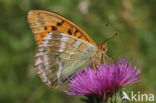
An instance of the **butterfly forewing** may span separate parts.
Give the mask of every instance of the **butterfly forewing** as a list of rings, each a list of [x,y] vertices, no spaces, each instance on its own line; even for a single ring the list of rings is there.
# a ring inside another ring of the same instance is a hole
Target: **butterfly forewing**
[[[95,46],[96,46],[95,42],[89,37],[87,33],[86,33],[79,27],[75,24],[69,20],[60,15],[53,12],[48,11],[44,10],[31,10],[28,14],[28,21],[33,32],[37,43],[39,45],[43,39],[49,32],[58,33],[65,33],[65,34],[73,36],[80,39],[88,42],[94,45]]]
[[[68,76],[81,69],[82,67],[82,69],[87,66],[92,62],[91,60],[94,55],[96,54],[97,49],[98,48],[93,45],[87,42],[72,36],[68,35],[64,33],[55,33],[49,32],[51,33],[48,33],[39,45],[38,45],[35,58],[36,59],[35,64],[36,69],[37,67],[37,72],[41,78],[44,83],[51,87],[55,87],[61,84]]]

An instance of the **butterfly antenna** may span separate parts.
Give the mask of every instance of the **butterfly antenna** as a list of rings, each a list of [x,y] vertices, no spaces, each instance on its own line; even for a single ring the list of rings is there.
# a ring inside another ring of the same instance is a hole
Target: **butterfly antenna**
[[[106,24],[106,28],[110,27],[108,26],[110,25]]]
[[[112,37],[106,39],[105,42],[110,40],[117,36],[118,34],[119,33],[115,33]]]
[[[104,33],[107,34],[109,26],[109,24],[106,24],[105,28],[106,28]]]

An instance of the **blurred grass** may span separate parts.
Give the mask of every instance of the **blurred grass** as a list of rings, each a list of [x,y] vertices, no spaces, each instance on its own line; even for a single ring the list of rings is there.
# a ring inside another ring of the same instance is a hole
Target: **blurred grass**
[[[119,56],[137,59],[138,63],[144,65],[142,73],[142,81],[138,83],[128,86],[129,90],[139,91],[142,93],[151,93],[156,94],[156,75],[155,77],[156,69],[156,52],[155,54],[156,48],[156,18],[155,6],[156,2],[153,0],[136,0],[138,1],[132,0],[79,0],[0,0],[0,66],[0,103],[66,103],[80,103],[77,96],[74,97],[68,96],[60,91],[50,89],[41,82],[38,76],[37,76],[33,67],[34,60],[35,46],[36,46],[32,32],[28,26],[27,19],[27,14],[29,10],[34,9],[45,9],[53,11],[61,14],[68,18],[77,24],[81,27],[98,43],[113,35],[116,32],[120,33],[117,37],[110,41],[108,45],[109,49],[107,54],[114,59],[117,59]],[[82,5],[84,1],[90,4],[89,5],[88,8],[86,4]],[[110,27],[106,29],[105,24],[110,24]],[[86,10],[81,10],[81,8],[86,6]]]

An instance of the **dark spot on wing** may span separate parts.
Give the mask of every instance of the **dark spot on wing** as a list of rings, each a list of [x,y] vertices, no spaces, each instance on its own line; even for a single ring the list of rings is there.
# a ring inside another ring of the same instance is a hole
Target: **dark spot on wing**
[[[81,35],[77,38],[82,38],[82,33]]]
[[[57,25],[57,26],[61,26],[62,24],[58,22]]]
[[[77,33],[80,31],[76,29],[74,33],[75,36],[76,34]]]
[[[62,23],[64,23],[64,20],[62,20]]]
[[[45,30],[47,30],[47,27],[44,27]]]
[[[62,26],[62,25],[64,22],[64,20],[62,20],[62,21],[57,23],[57,26]]]
[[[68,34],[71,35],[72,35],[72,29],[70,29],[72,28],[68,29]]]
[[[53,26],[51,26],[52,31],[58,30],[57,29],[57,27]]]

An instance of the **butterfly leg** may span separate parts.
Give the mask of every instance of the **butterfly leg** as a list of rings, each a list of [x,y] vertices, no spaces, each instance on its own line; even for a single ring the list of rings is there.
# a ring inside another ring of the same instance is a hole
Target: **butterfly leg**
[[[94,61],[93,60],[91,67],[93,70],[97,70],[98,68],[97,67],[97,63]]]
[[[106,59],[112,63],[116,63],[117,62],[113,60],[103,52],[102,55],[101,62],[102,64],[105,56],[106,58]]]

